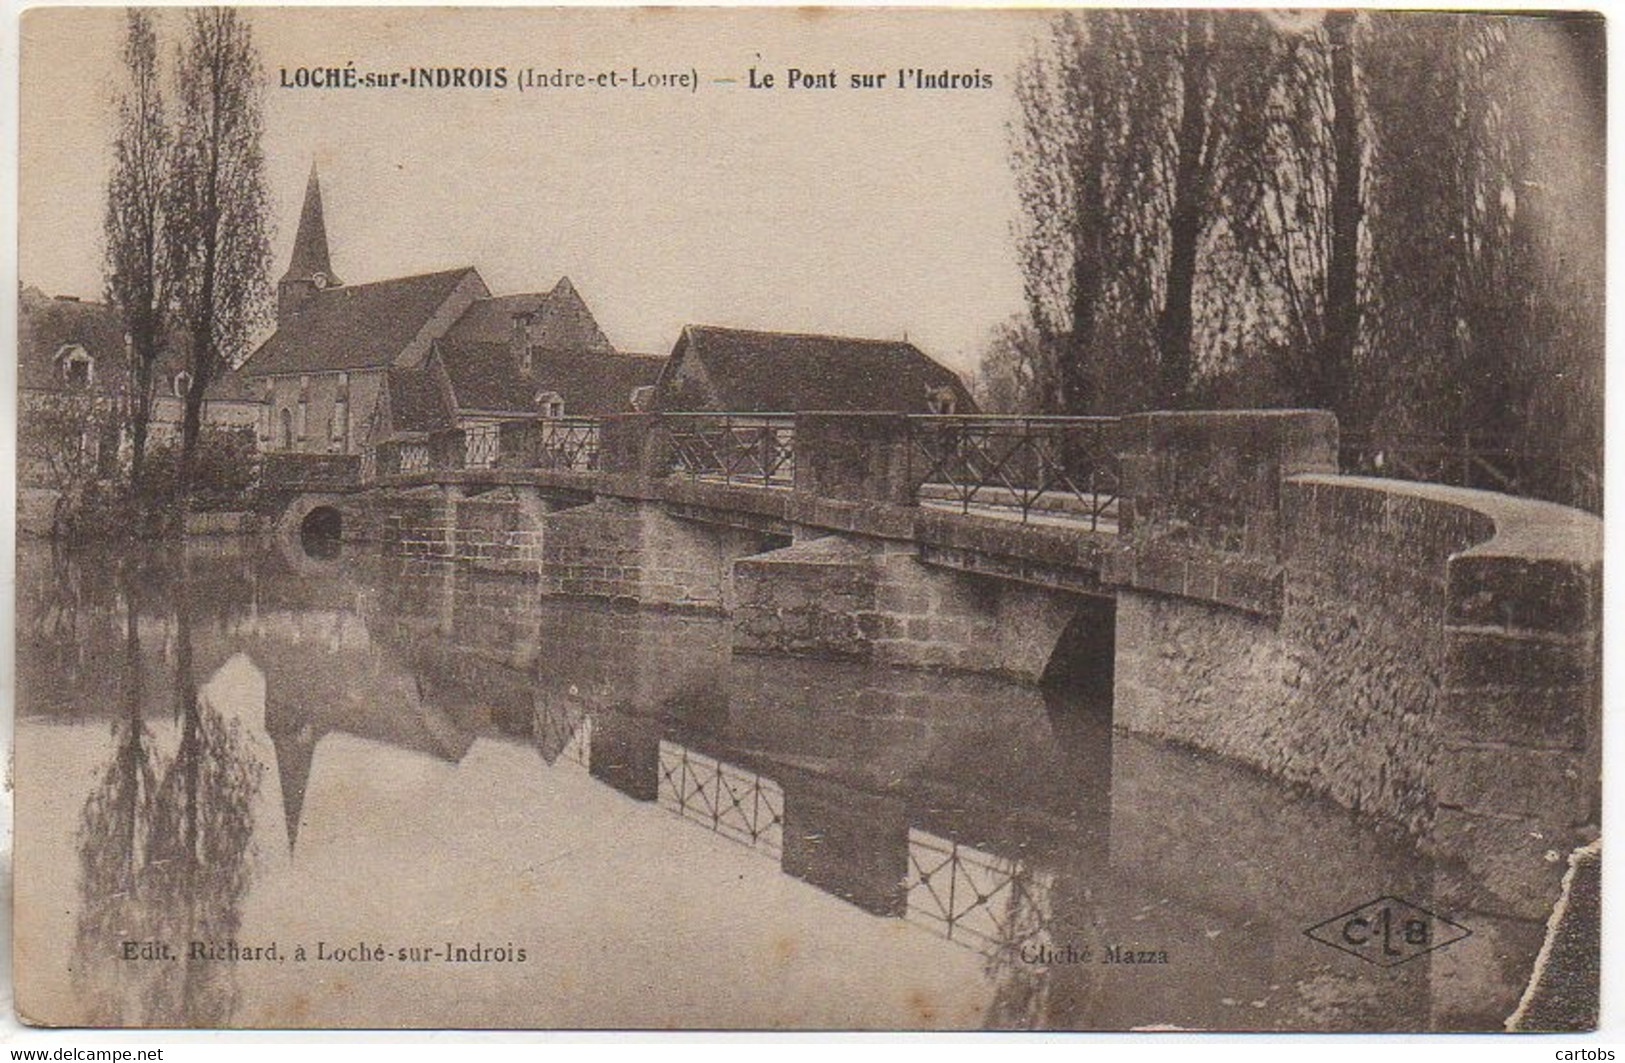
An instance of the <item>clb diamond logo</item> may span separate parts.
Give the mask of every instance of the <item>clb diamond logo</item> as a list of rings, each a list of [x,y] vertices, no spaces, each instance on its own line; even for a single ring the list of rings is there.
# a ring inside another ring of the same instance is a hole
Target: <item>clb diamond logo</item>
[[[1444,917],[1397,897],[1383,896],[1308,929],[1304,932],[1311,938],[1381,967],[1398,966],[1426,953],[1446,947],[1471,935],[1470,930]]]

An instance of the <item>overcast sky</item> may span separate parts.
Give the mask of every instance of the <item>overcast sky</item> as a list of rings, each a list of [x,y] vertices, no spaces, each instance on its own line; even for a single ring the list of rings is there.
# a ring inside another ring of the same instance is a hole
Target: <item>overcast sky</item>
[[[956,368],[967,368],[989,327],[1022,307],[1011,229],[1017,207],[1006,155],[1012,74],[1041,16],[1018,12],[476,10],[249,9],[267,75],[265,146],[276,227],[274,276],[285,268],[309,166],[319,165],[334,269],[349,284],[473,263],[495,293],[545,289],[568,273],[620,348],[664,353],[686,322],[908,338]],[[100,296],[100,221],[108,155],[110,96],[117,83],[121,9],[56,9],[30,12],[23,33],[20,275],[49,293]],[[353,62],[363,71],[445,66],[596,70],[699,71],[700,90],[451,91],[282,89],[279,70]],[[746,78],[752,65],[783,82],[788,68],[856,73],[910,67],[992,74],[992,90],[767,91],[709,84],[714,77]],[[161,12],[160,33],[171,43],[179,37],[181,13]]]

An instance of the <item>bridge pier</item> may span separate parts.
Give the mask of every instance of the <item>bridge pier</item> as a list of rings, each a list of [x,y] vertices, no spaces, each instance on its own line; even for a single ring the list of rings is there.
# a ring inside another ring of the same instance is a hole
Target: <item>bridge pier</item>
[[[781,540],[766,533],[672,516],[659,501],[604,497],[589,504],[549,516],[543,541],[540,571],[545,594],[604,600],[620,604],[719,613],[729,612],[733,605],[732,565],[736,558],[751,556]]]
[[[734,645],[735,651],[871,661],[896,666],[997,675],[1035,683],[1043,677],[1061,634],[1080,612],[1081,597],[1073,593],[923,563],[915,544],[831,533],[735,562]]]

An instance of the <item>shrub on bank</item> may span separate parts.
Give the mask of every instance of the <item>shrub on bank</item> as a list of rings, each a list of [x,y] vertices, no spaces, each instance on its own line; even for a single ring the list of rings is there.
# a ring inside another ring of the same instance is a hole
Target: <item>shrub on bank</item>
[[[132,538],[157,538],[177,536],[183,531],[185,510],[178,483],[180,440],[164,439],[149,447],[139,490],[132,486],[127,462],[114,477],[95,479],[62,494],[58,502],[53,534],[72,543]],[[190,509],[211,512],[251,510],[258,504],[260,460],[252,429],[205,425],[200,435],[195,455]]]

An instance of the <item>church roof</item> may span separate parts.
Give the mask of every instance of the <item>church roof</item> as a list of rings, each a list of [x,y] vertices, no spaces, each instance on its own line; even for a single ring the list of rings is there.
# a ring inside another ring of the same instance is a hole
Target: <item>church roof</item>
[[[332,273],[319,181],[314,162],[309,177],[299,224],[288,269],[282,281],[309,279],[319,273],[326,277],[329,287],[343,283]]]
[[[250,376],[384,367],[393,363],[474,269],[463,268],[363,284],[329,288],[315,292],[292,318],[280,324],[243,367]]]
[[[685,327],[662,374],[656,408],[674,410],[696,408],[676,382],[684,359],[697,359],[712,393],[705,398],[719,410],[746,412],[816,411],[823,412],[888,411],[911,413],[930,413],[929,399],[933,390],[948,389],[955,395],[960,412],[976,408],[959,377],[908,342],[690,325]]]

